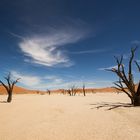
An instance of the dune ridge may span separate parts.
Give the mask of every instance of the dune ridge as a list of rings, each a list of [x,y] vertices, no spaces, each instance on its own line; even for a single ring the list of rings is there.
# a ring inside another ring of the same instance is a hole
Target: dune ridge
[[[46,93],[47,95],[47,91],[39,90],[34,90],[23,88],[24,87],[15,86],[13,90],[13,93],[16,94],[45,94]],[[89,88],[85,89],[87,93],[91,93],[102,92],[100,93],[105,92],[116,92],[118,91],[114,88],[110,87],[107,87],[103,88]],[[1,94],[6,94],[6,91],[4,87],[2,86],[0,86],[0,94],[3,95]],[[60,93],[61,93],[62,89],[58,89],[54,90],[51,90],[51,93],[57,93],[55,94]],[[82,93],[82,89],[78,88],[80,89],[77,89],[77,93]]]

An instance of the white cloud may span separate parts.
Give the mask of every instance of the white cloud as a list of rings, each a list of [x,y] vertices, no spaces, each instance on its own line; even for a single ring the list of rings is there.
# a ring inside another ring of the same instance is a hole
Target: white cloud
[[[14,79],[21,78],[19,82],[22,83],[20,84],[28,88],[35,89],[39,89],[43,90],[51,87],[55,87],[55,85],[58,89],[58,86],[64,83],[63,79],[60,78],[60,77],[52,75],[48,76],[41,77],[39,76],[33,76],[29,74],[25,74],[15,71],[11,71],[12,76]]]
[[[11,71],[11,73],[14,79],[15,78],[21,78],[19,82],[28,87],[32,87],[37,85],[40,84],[41,80],[40,77],[35,76],[25,75],[15,71]]]
[[[96,82],[88,81],[83,82],[81,81],[69,81],[69,82],[64,80],[59,83],[55,82],[56,81],[51,82],[38,85],[38,88],[41,89],[48,89],[46,88],[51,89],[62,89],[60,88],[67,89],[72,87],[70,86],[74,86],[73,85],[77,87],[78,88],[82,88],[83,84],[87,85],[85,86],[88,87],[94,87],[95,83]]]
[[[102,68],[98,68],[98,70],[108,70],[113,68],[116,69],[119,67],[116,65],[114,66],[113,66]]]
[[[53,75],[49,76],[45,76],[44,79],[49,80],[54,83],[58,83],[57,84],[64,82],[62,81],[64,80],[56,76],[51,76]]]
[[[42,77],[37,76],[33,76],[29,74],[25,74],[15,71],[11,71],[12,76],[16,79],[17,78],[21,78],[19,82],[20,82],[21,86],[23,86],[27,88],[34,89],[42,90],[51,89],[56,89],[63,88],[67,89],[74,85],[79,88],[83,86],[83,82],[86,86],[87,87],[93,87],[95,84],[95,82],[91,81],[84,81],[84,82],[80,80],[72,81],[67,81],[57,76],[53,75],[42,76]]]
[[[130,57],[130,52],[129,54],[125,54],[123,55],[123,59],[129,59]]]
[[[25,39],[20,35],[16,34],[12,32],[7,31],[9,32],[8,33],[14,37],[21,39]]]
[[[139,40],[135,40],[130,43],[133,45],[140,45],[140,41]]]
[[[69,29],[70,28],[63,29],[61,28],[58,30],[53,29],[51,32],[41,35],[37,35],[37,36],[34,35],[30,37],[24,37],[20,43],[19,42],[19,46],[21,50],[24,54],[26,57],[27,55],[29,59],[26,58],[25,60],[26,62],[30,62],[42,65],[51,67],[52,66],[58,65],[69,66],[73,65],[73,64],[62,48],[62,46],[73,43],[75,43],[82,39],[86,36],[87,32],[88,31],[82,31],[77,29],[77,27],[74,27]]]
[[[51,89],[58,89],[62,88],[67,89],[71,88],[73,85],[78,88],[82,88],[83,84],[85,84],[86,88],[98,88],[105,87],[109,87],[113,86],[113,81],[109,80],[99,80],[101,81],[97,80],[93,80],[95,81],[91,80],[84,81],[78,80],[74,81],[68,81],[70,82],[63,81],[62,83],[58,84],[57,83],[51,84],[47,84],[47,86]],[[42,84],[40,88],[43,88],[43,86]]]
[[[97,53],[105,52],[107,50],[103,49],[99,49],[95,50],[90,50],[80,51],[74,52],[70,52],[68,53],[75,54],[84,54]]]
[[[25,74],[15,71],[11,71],[12,76],[16,79],[17,78],[21,78],[19,82],[20,82],[21,86],[23,86],[30,89],[40,90],[53,89],[58,89],[62,88],[66,89],[71,88],[71,86],[75,85],[78,88],[82,88],[83,84],[85,84],[86,88],[95,87],[93,88],[100,87],[110,85],[111,85],[112,81],[106,80],[95,80],[95,78],[93,82],[93,80],[74,80],[74,81],[72,80],[70,81],[63,79],[60,77],[53,75],[41,76],[43,77],[37,76],[33,76],[29,74]]]

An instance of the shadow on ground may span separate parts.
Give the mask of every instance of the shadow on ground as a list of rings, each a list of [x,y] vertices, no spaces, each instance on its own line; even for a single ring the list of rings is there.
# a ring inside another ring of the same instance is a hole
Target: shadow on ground
[[[9,103],[6,101],[0,101],[0,103]]]
[[[97,109],[104,108],[108,108],[106,109],[104,110],[110,110],[123,107],[127,108],[128,107],[135,107],[129,103],[124,103],[118,102],[114,103],[108,102],[100,102],[102,103],[89,104],[92,106],[96,106],[91,108],[92,109]]]

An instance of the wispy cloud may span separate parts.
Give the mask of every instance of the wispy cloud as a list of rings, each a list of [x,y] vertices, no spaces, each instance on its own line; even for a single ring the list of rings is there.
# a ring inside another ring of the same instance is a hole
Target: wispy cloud
[[[73,25],[73,28],[72,26],[68,27],[69,26],[58,29],[52,28],[50,29],[52,30],[47,33],[35,35],[33,35],[30,37],[24,37],[19,44],[19,46],[24,55],[28,57],[28,60],[26,57],[25,61],[28,62],[34,63],[50,67],[58,65],[58,64],[64,66],[69,66],[73,65],[73,64],[69,57],[66,55],[65,50],[62,46],[70,44],[75,43],[86,37],[88,33],[87,30],[83,29],[78,29],[78,27]],[[14,33],[13,35],[15,35]]]
[[[139,40],[135,40],[130,43],[133,45],[140,45],[140,41]]]
[[[75,81],[67,81],[63,80],[63,81],[59,83],[55,82],[51,82],[38,85],[39,90],[40,89],[47,89],[45,88],[53,89],[62,89],[60,88],[64,89],[68,89],[72,87],[73,85],[77,87],[77,88],[81,88],[83,85],[84,83],[86,86],[87,87],[94,87],[95,83],[96,82],[88,81],[83,82],[79,80]]]
[[[74,52],[70,52],[68,53],[75,54],[84,54],[97,53],[105,52],[107,50],[103,49],[99,49],[95,50],[90,50],[80,51]]]
[[[98,70],[108,70],[113,68],[117,69],[118,66],[116,65],[114,66],[106,67],[102,68],[98,68]]]
[[[46,77],[42,78],[50,81],[54,83],[58,83],[56,84],[61,83],[63,82],[63,79],[58,77],[59,76],[50,75],[52,76],[48,75],[50,76],[44,76]]]
[[[8,33],[14,37],[21,39],[24,39],[24,37],[22,36],[9,31],[7,31]]]
[[[58,88],[61,84],[65,83],[63,79],[59,77],[54,75],[40,76],[36,76],[29,74],[19,73],[21,72],[16,71],[12,70],[14,71],[11,71],[12,76],[14,79],[21,78],[20,81],[19,81],[22,86],[33,89],[39,89],[44,90],[48,88],[56,88],[54,87]]]
[[[101,79],[103,80],[96,80],[95,82],[95,86],[94,84],[95,88],[97,88],[109,87],[113,86],[113,81],[111,80],[107,80]]]
[[[62,89],[60,88],[64,89],[68,89],[72,87],[73,85],[78,88],[82,88],[83,84],[87,87],[85,88],[93,88],[106,87],[113,86],[113,81],[109,80],[93,80],[95,81],[89,80],[82,81],[80,80],[70,81],[66,81],[64,80],[63,82],[59,83],[54,83],[42,84],[38,86],[40,87],[38,88],[43,89],[47,87],[50,89]]]
[[[26,86],[28,87],[32,87],[37,85],[40,84],[41,80],[41,78],[36,76],[26,75],[22,73],[20,73],[16,71],[11,71],[11,73],[14,79],[15,78],[22,78],[20,79],[20,83],[21,83]]]
[[[85,83],[86,88],[97,87],[107,86],[108,84],[111,85],[112,81],[106,80],[95,80],[94,78],[94,81],[89,79],[87,80],[78,80],[80,79],[70,80],[64,79],[58,76],[54,75],[37,76],[33,76],[35,75],[21,73],[17,71],[13,70],[14,71],[11,71],[12,76],[16,79],[17,78],[21,78],[19,82],[20,82],[20,85],[26,87],[24,88],[28,88],[38,90],[55,89],[61,89],[59,88],[67,89],[74,85],[75,86],[78,88],[81,88]]]

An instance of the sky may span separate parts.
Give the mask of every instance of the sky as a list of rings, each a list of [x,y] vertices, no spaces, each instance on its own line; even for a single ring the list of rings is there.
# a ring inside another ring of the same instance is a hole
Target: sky
[[[10,71],[14,79],[21,78],[20,82],[17,85],[27,88],[43,90],[50,89],[68,88],[74,85],[80,87],[84,84],[88,87],[98,88],[101,87],[109,87],[113,86],[113,82],[118,80],[117,78],[113,73],[105,71],[104,69],[114,67],[116,64],[114,58],[114,56],[124,55],[124,62],[126,70],[129,57],[130,48],[136,44],[140,44],[140,0],[119,0],[115,1],[111,0],[11,0],[0,0],[0,79],[4,80],[4,76]],[[136,78],[135,80],[138,81],[139,75],[135,66],[133,71]],[[140,55],[138,55],[140,50],[138,50],[135,59],[140,63]]]

